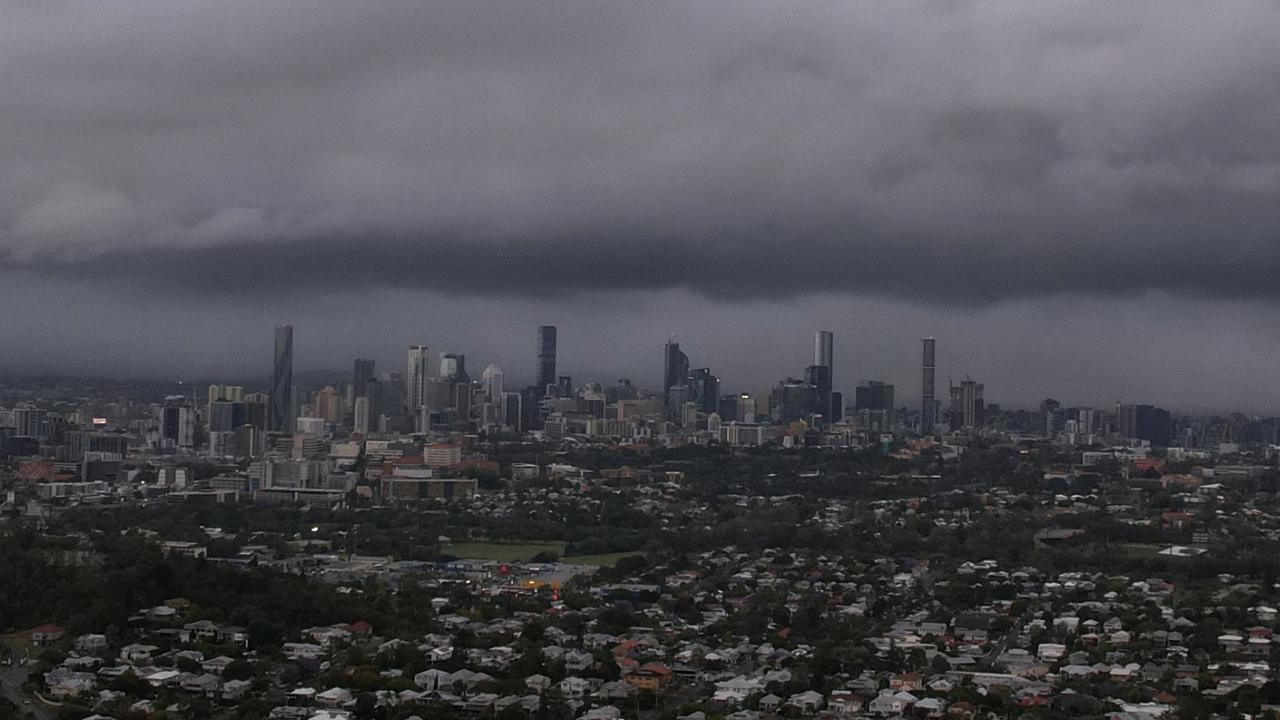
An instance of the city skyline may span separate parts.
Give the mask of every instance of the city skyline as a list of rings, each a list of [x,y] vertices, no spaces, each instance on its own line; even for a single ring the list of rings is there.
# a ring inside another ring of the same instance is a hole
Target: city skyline
[[[965,363],[961,356],[975,357],[970,350],[956,351],[946,347],[938,359],[934,397],[945,406],[948,385],[976,376],[993,388],[992,400],[1010,408],[1034,409],[1042,399],[1052,398],[1070,406],[1110,407],[1119,402],[1150,402],[1188,413],[1219,413],[1242,412],[1261,415],[1280,414],[1267,403],[1244,405],[1181,402],[1133,383],[1102,389],[1081,376],[1075,378],[1080,387],[1095,388],[1096,394],[1057,392],[1053,386],[1028,385],[1023,377],[1007,372],[996,372],[977,362]],[[784,344],[771,346],[776,352],[767,363],[751,364],[753,372],[741,377],[741,357],[734,353],[707,353],[695,346],[689,366],[708,366],[718,375],[724,392],[744,392],[764,398],[781,377],[805,375],[805,365],[817,359],[817,339],[821,332],[789,327]],[[880,356],[866,352],[865,340],[847,339],[836,331],[833,343],[835,355],[853,354],[856,360],[843,362],[832,390],[844,393],[844,402],[852,407],[854,388],[867,381],[881,381],[895,386],[899,407],[920,406],[920,337],[907,339],[916,350],[907,353],[905,346],[889,348]],[[591,348],[560,343],[559,351],[566,351],[572,365],[562,365],[560,374],[572,377],[575,383],[598,382],[606,384],[625,377],[640,387],[660,392],[664,370],[653,347],[648,348],[650,357],[631,351],[619,352],[620,365],[582,362],[583,351]],[[256,363],[251,354],[244,365],[227,369],[186,370],[176,366],[170,372],[110,374],[54,366],[46,371],[0,370],[13,377],[51,375],[134,378],[148,380],[175,379],[198,385],[202,382],[261,382],[265,392],[272,383],[272,358]],[[523,348],[500,349],[496,354],[469,351],[469,344],[411,343],[408,348],[422,347],[427,375],[438,375],[441,355],[453,353],[476,355],[480,364],[515,368],[506,372],[509,387],[534,384],[533,371],[521,372],[522,368],[537,365],[536,337],[527,337]],[[351,364],[366,362],[399,373],[403,370],[404,345],[384,356],[367,351],[344,359],[327,352],[319,357],[294,356],[291,375],[301,372],[312,377],[329,375],[336,381],[352,378]],[[636,338],[627,336],[628,347],[636,347]],[[947,346],[963,338],[943,338]],[[322,325],[311,328],[328,337]],[[406,392],[413,392],[406,373]],[[1019,385],[1033,389],[1018,394]],[[423,338],[427,333],[413,333],[413,338]],[[524,329],[532,335],[535,326]],[[280,326],[292,329],[296,323]],[[290,332],[290,353],[294,343]],[[687,341],[680,349],[689,350]],[[903,363],[914,363],[914,370]]]

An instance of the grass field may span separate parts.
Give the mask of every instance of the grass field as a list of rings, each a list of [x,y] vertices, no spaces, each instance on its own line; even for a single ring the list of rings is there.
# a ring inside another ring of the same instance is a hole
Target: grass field
[[[637,551],[628,552],[610,553],[589,555],[571,556],[562,558],[562,562],[584,565],[592,565],[604,567],[611,567],[615,565],[620,558],[631,556],[644,554]]]
[[[562,557],[562,561],[575,564],[605,566],[611,567],[622,557],[639,554],[638,552],[627,552],[563,557],[565,542],[533,543],[467,542],[447,545],[442,548],[443,552],[458,558],[492,560],[499,562],[518,562],[527,561],[541,553],[550,552]]]
[[[459,558],[492,560],[500,562],[516,562],[527,561],[539,553],[548,552],[554,553],[558,556],[564,551],[565,543],[561,542],[545,543],[507,543],[485,542],[469,542],[446,545],[441,549],[445,553]]]

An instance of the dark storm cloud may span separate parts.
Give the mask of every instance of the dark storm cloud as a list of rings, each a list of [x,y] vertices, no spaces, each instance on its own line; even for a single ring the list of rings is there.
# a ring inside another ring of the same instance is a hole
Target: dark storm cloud
[[[136,290],[214,296],[398,288],[509,296],[583,291],[685,289],[718,299],[783,298],[817,292],[884,295],[924,302],[980,303],[1065,293],[1126,296],[1154,290],[1212,298],[1274,298],[1280,294],[1280,124],[1280,8],[1270,3],[1073,3],[976,2],[761,3],[175,3],[7,4],[0,36],[0,257],[10,270],[68,279],[125,281]]]
[[[1158,257],[1159,248],[1138,246],[1131,238],[1115,237],[1115,246],[1088,252],[1070,250],[1071,239],[1035,248],[956,237],[952,246],[935,246],[930,240],[876,239],[869,233],[858,236],[856,254],[839,238],[826,238],[820,233],[795,235],[793,228],[776,228],[770,233],[746,232],[724,237],[685,238],[615,232],[606,241],[593,234],[476,243],[417,236],[321,237],[282,241],[216,245],[186,249],[161,248],[123,251],[84,262],[67,260],[44,263],[41,272],[71,280],[128,279],[138,289],[173,296],[267,298],[293,292],[349,292],[378,287],[434,290],[495,297],[535,295],[552,298],[582,291],[625,291],[684,288],[721,301],[784,297],[815,292],[885,295],[931,304],[942,301],[975,304],[1064,293],[1130,296],[1161,288],[1176,288],[1182,296],[1246,298],[1274,295],[1280,264],[1271,253],[1246,254],[1212,242],[1187,242],[1174,257]],[[827,228],[834,235],[848,229]]]

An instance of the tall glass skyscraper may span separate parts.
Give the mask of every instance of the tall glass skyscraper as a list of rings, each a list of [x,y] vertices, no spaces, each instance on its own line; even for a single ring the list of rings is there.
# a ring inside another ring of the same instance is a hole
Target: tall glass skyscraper
[[[817,331],[815,334],[814,365],[833,368],[833,333],[830,331]]]
[[[669,342],[664,347],[664,400],[669,418],[675,416],[680,411],[680,407],[688,393],[687,388],[690,366],[689,358],[680,348],[679,343]]]
[[[274,358],[272,382],[267,422],[268,430],[284,432],[292,429],[292,394],[293,388],[292,375],[293,331],[291,324],[275,327],[274,338]]]

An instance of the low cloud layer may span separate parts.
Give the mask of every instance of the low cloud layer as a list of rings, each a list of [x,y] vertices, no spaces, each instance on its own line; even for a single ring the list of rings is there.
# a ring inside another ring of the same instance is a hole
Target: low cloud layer
[[[1280,226],[1280,8],[1269,2],[1194,4],[1096,2],[1049,6],[975,0],[943,3],[419,3],[40,3],[9,6],[0,36],[0,251],[3,267],[67,279],[122,280],[137,290],[229,298],[301,292],[359,292],[381,287],[501,296],[678,289],[718,299],[785,298],[820,292],[880,295],[926,303],[982,304],[1063,293],[1128,296],[1152,290],[1203,298],[1274,299],[1280,291],[1276,228]]]

